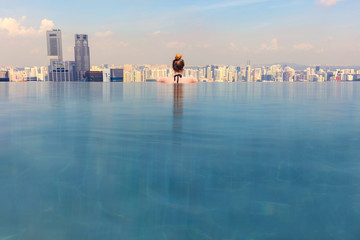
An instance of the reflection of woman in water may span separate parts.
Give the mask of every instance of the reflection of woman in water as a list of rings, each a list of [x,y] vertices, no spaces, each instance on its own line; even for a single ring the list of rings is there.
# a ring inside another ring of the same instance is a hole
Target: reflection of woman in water
[[[181,83],[179,84],[196,83],[198,82],[195,78],[191,77],[183,77],[183,73],[185,64],[183,58],[182,60],[182,55],[179,54],[178,53],[173,61],[173,65],[172,66],[174,71],[174,75],[173,77],[165,78],[161,78],[156,81],[158,82],[170,84],[174,84]]]
[[[181,116],[183,113],[183,102],[184,94],[183,85],[181,84],[175,84],[174,87],[174,92],[173,96],[174,100],[174,116]]]
[[[182,84],[174,84],[173,87],[174,87],[173,102],[173,130],[176,132],[181,131],[182,127],[183,110],[184,92],[184,88],[183,90],[184,85]]]

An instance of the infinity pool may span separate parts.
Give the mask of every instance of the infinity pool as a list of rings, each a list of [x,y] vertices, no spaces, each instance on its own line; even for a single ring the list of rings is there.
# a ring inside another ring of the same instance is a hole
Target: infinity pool
[[[220,83],[177,86],[152,83],[127,84],[77,83],[0,83],[0,240],[186,240],[203,240],[360,239],[360,83]]]

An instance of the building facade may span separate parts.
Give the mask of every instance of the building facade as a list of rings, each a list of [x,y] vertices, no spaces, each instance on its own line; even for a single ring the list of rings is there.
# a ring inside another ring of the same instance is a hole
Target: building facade
[[[88,43],[88,35],[84,34],[75,34],[75,43],[74,52],[75,56],[76,74],[76,80],[80,81],[80,80],[84,79],[85,72],[90,71],[90,53]]]
[[[62,42],[62,37],[61,30],[57,29],[53,29],[55,30],[48,31],[46,32],[47,38],[47,53],[48,61],[49,65],[52,65],[52,62],[59,62],[63,61]]]
[[[119,68],[117,69],[111,69],[110,72],[110,81],[113,82],[124,82],[124,69]]]
[[[109,68],[105,68],[103,71],[103,82],[111,82],[111,70]]]
[[[66,82],[75,81],[75,62],[73,61],[57,62],[53,61],[51,65],[49,65],[48,70],[48,80],[51,81],[62,82]]]
[[[9,75],[8,71],[0,71],[0,82],[9,82]]]
[[[246,70],[245,81],[250,82],[252,81],[251,72],[251,67],[249,64],[247,67],[246,65]]]
[[[103,72],[101,71],[88,71],[86,72],[85,72],[84,76],[86,77],[84,78],[86,82],[103,82]]]

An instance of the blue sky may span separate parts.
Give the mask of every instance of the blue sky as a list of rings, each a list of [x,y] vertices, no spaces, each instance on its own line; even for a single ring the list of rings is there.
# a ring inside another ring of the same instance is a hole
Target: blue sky
[[[243,65],[249,58],[253,63],[262,64],[281,62],[292,62],[302,64],[324,64],[359,65],[358,58],[360,51],[360,34],[358,30],[360,26],[357,13],[360,8],[360,1],[356,0],[246,0],[220,1],[214,0],[202,1],[147,1],[143,0],[123,1],[108,0],[100,1],[74,1],[64,0],[60,2],[48,1],[1,0],[0,19],[0,50],[2,54],[0,65],[16,64],[21,65],[46,65],[46,51],[45,32],[46,28],[56,27],[62,29],[64,55],[67,60],[73,60],[74,33],[88,33],[90,38],[91,56],[92,64],[108,63],[113,64],[135,63],[161,64],[169,62],[177,52],[182,53],[190,65],[222,64]]]

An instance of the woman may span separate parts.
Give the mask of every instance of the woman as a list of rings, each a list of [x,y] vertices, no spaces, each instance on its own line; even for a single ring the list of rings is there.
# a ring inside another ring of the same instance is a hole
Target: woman
[[[196,83],[198,82],[195,78],[191,77],[183,77],[183,73],[185,64],[183,58],[182,60],[182,55],[179,54],[178,53],[173,61],[173,65],[172,66],[174,71],[174,75],[173,77],[163,78],[158,79],[157,82],[165,83],[170,84],[179,84],[177,83],[183,84],[192,83]]]

